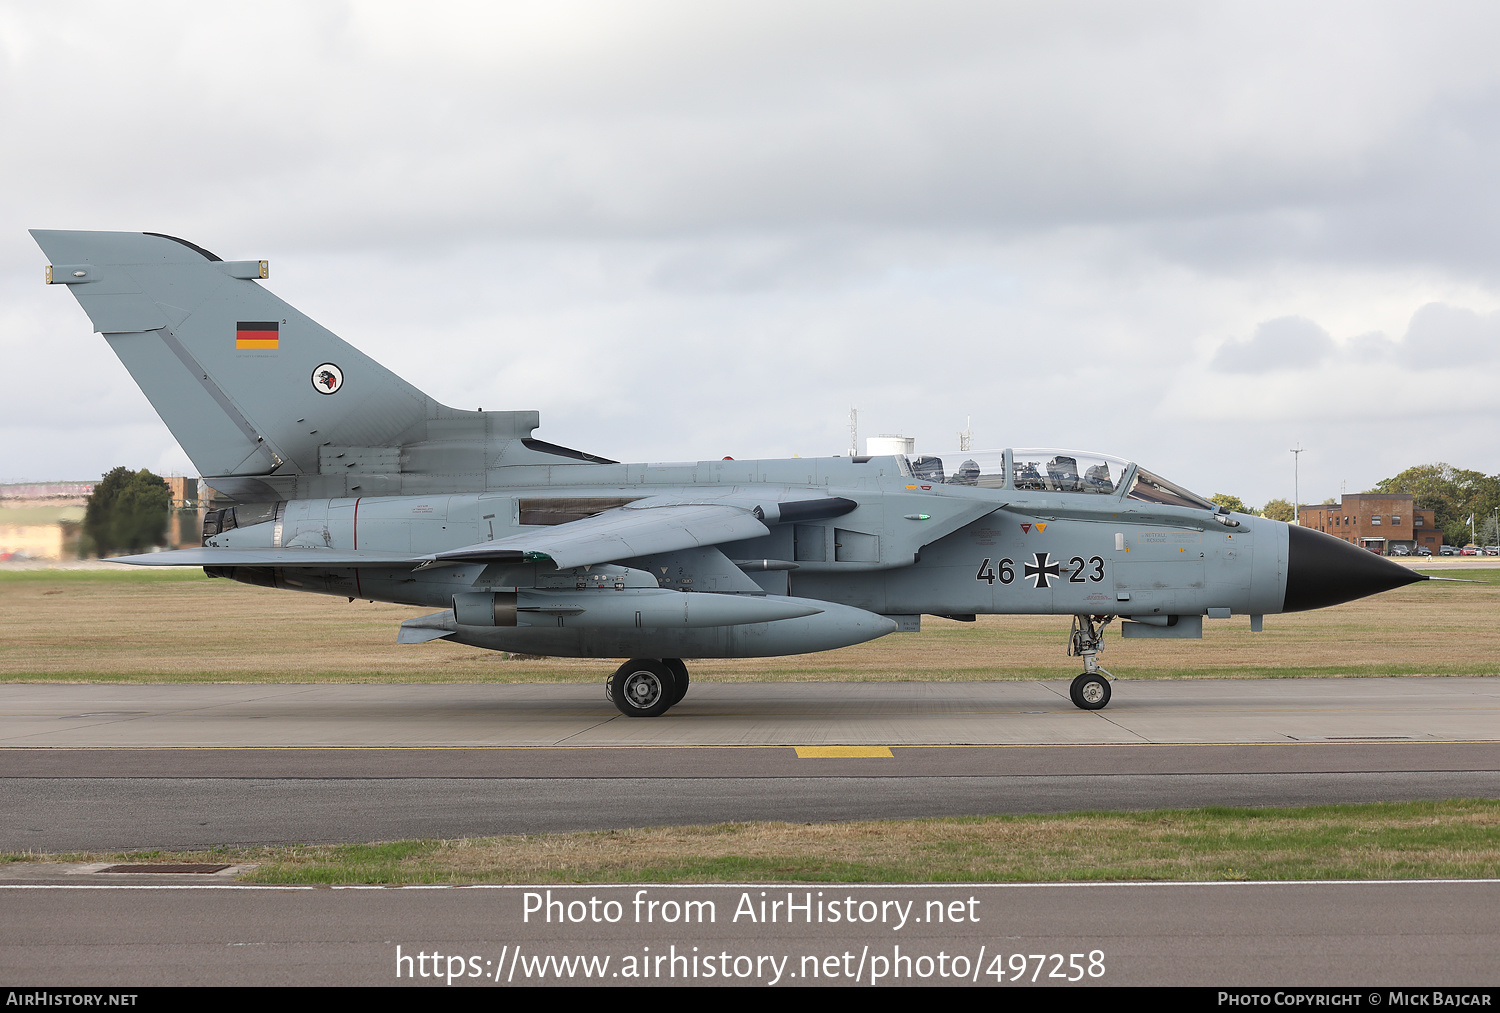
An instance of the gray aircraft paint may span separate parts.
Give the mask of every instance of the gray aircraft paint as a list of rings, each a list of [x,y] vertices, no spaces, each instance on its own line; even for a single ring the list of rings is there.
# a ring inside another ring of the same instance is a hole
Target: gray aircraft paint
[[[443,609],[401,626],[403,644],[445,639],[481,647],[572,657],[761,657],[830,649],[917,627],[919,615],[1040,614],[1124,617],[1128,637],[1201,636],[1202,617],[1259,616],[1362,596],[1423,578],[1335,539],[1271,520],[1217,510],[1187,494],[1186,505],[1132,497],[1137,465],[1097,482],[1071,472],[1072,484],[1021,482],[1021,463],[1005,451],[1001,482],[959,481],[962,469],[937,482],[902,456],[624,465],[534,439],[535,411],[467,412],[441,405],[266,290],[264,261],[226,262],[182,240],[152,234],[33,231],[50,260],[48,281],[68,286],[212,488],[239,505],[215,519],[202,548],[124,558],[142,565],[194,565],[247,583]],[[1077,458],[1058,454],[1045,468],[1077,466]]]

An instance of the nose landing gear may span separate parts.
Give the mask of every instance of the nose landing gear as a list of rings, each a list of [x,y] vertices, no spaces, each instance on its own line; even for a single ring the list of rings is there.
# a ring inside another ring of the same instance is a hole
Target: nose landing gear
[[[1116,677],[1098,665],[1097,655],[1103,648],[1103,630],[1116,617],[1108,616],[1074,615],[1067,656],[1083,658],[1085,671],[1074,679],[1070,687],[1070,697],[1077,707],[1087,710],[1099,710],[1107,705],[1111,696],[1110,682]]]

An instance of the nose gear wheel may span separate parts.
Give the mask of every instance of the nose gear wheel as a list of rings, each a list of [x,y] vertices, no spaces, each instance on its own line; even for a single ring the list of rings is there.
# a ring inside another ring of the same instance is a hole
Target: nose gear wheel
[[[1083,659],[1085,671],[1074,679],[1070,688],[1070,696],[1075,706],[1087,710],[1099,710],[1107,705],[1111,696],[1109,681],[1115,679],[1112,674],[1098,665],[1097,654],[1103,650],[1103,629],[1116,617],[1108,616],[1074,615],[1067,655]]]
[[[1070,688],[1070,696],[1075,705],[1084,710],[1099,710],[1106,706],[1111,696],[1111,689],[1108,681],[1100,675],[1085,672],[1074,678]]]

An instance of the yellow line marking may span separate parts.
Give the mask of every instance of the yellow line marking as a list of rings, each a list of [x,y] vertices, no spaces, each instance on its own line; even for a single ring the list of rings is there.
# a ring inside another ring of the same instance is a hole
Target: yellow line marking
[[[276,745],[244,746],[205,745],[149,746],[0,746],[0,753],[125,752],[179,752],[200,751],[239,752],[485,752],[566,750],[583,751],[633,750],[769,750],[786,748],[785,743],[745,744],[622,744],[605,745],[502,745],[486,746],[464,745]],[[904,749],[1096,749],[1119,748],[1143,749],[1264,746],[1430,745],[1435,746],[1466,744],[1495,745],[1496,739],[1362,739],[1329,741],[1325,739],[1180,742],[1018,743],[942,743],[922,742],[902,743]],[[810,757],[853,754],[820,753],[816,750],[837,749],[869,750],[857,755],[878,757],[893,756],[887,747],[792,747]]]
[[[894,758],[890,748],[883,746],[849,746],[794,746],[798,759],[815,758]]]

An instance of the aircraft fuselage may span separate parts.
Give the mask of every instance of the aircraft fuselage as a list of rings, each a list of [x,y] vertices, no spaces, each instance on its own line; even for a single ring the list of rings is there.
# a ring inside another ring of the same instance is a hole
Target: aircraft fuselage
[[[211,548],[251,549],[353,550],[429,555],[536,530],[635,501],[663,495],[677,501],[735,496],[774,501],[803,494],[836,495],[856,505],[842,516],[776,524],[764,536],[693,550],[653,554],[574,571],[469,562],[427,567],[231,567],[223,575],[266,586],[428,607],[453,608],[455,596],[548,587],[606,595],[614,590],[613,569],[647,573],[655,586],[680,591],[774,596],[840,605],[892,619],[895,628],[914,629],[921,614],[965,617],[986,614],[1103,614],[1137,617],[1149,626],[1171,617],[1255,615],[1281,612],[1285,593],[1287,525],[1237,514],[1232,529],[1206,511],[1105,496],[945,485],[914,478],[902,459],[885,457],[657,465],[574,465],[549,468],[548,483],[482,493],[288,500],[268,507],[268,518],[213,534],[204,541]],[[888,630],[856,629],[827,616],[665,631],[678,654],[703,657],[780,655],[859,642]],[[457,639],[541,653],[600,656],[642,653],[661,627],[601,631],[597,609],[577,615],[535,614],[531,625],[459,632]],[[827,637],[806,633],[829,626]]]

